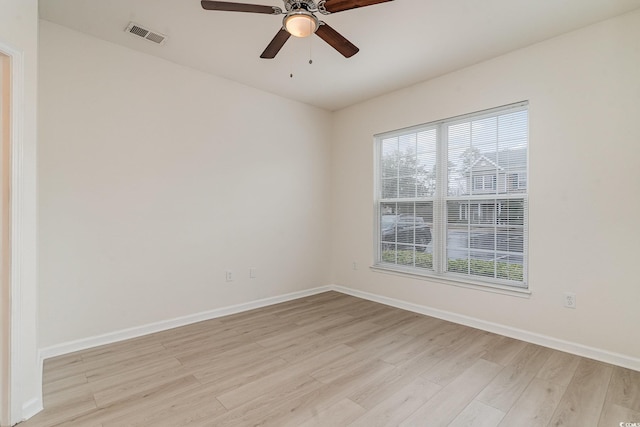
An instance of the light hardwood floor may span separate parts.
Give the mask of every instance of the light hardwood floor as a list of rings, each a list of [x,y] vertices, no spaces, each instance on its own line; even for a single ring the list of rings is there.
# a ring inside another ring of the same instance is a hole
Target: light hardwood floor
[[[44,411],[19,426],[209,426],[500,426],[517,427],[542,426],[619,426],[621,422],[640,422],[640,373],[456,324],[332,292],[325,293],[47,360],[44,369]]]

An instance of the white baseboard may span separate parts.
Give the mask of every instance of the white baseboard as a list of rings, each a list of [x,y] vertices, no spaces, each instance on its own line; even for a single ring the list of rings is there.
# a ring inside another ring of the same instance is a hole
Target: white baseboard
[[[40,412],[43,408],[43,403],[41,398],[33,398],[23,404],[22,411],[22,420],[26,420],[30,418]]]
[[[255,309],[325,292],[331,290],[330,286],[325,286],[262,299],[226,307],[211,310],[181,317],[117,331],[97,336],[77,340],[40,349],[39,354],[40,361],[50,358],[99,346],[113,343],[195,323]]]
[[[430,316],[494,333],[547,347],[634,370],[640,371],[640,359],[560,339],[475,318],[412,303],[371,293],[337,285],[330,285],[328,289],[364,299],[413,312]]]

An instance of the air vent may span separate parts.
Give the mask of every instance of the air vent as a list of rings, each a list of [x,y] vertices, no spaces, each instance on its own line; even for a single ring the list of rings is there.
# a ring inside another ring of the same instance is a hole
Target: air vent
[[[151,42],[162,45],[166,42],[167,36],[157,32],[152,31],[138,24],[130,22],[125,31],[132,34],[143,38]]]

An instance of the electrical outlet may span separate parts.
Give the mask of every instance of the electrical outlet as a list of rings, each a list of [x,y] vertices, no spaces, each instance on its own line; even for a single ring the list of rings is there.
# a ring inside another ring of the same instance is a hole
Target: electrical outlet
[[[226,281],[228,282],[232,282],[233,280],[233,272],[231,271],[226,271]]]
[[[249,277],[253,279],[255,279],[257,276],[257,270],[254,268],[250,268],[249,271]]]
[[[352,265],[353,270],[358,270],[358,264],[357,262],[353,262]]]
[[[576,294],[571,292],[566,292],[563,294],[564,300],[564,307],[569,308],[575,309],[576,307]]]

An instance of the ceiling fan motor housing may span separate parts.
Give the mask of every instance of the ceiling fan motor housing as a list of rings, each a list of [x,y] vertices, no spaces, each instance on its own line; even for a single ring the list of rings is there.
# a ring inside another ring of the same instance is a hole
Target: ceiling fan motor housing
[[[313,0],[284,0],[285,8],[288,12],[301,10],[305,10],[311,12],[315,12],[319,10],[316,4]]]

